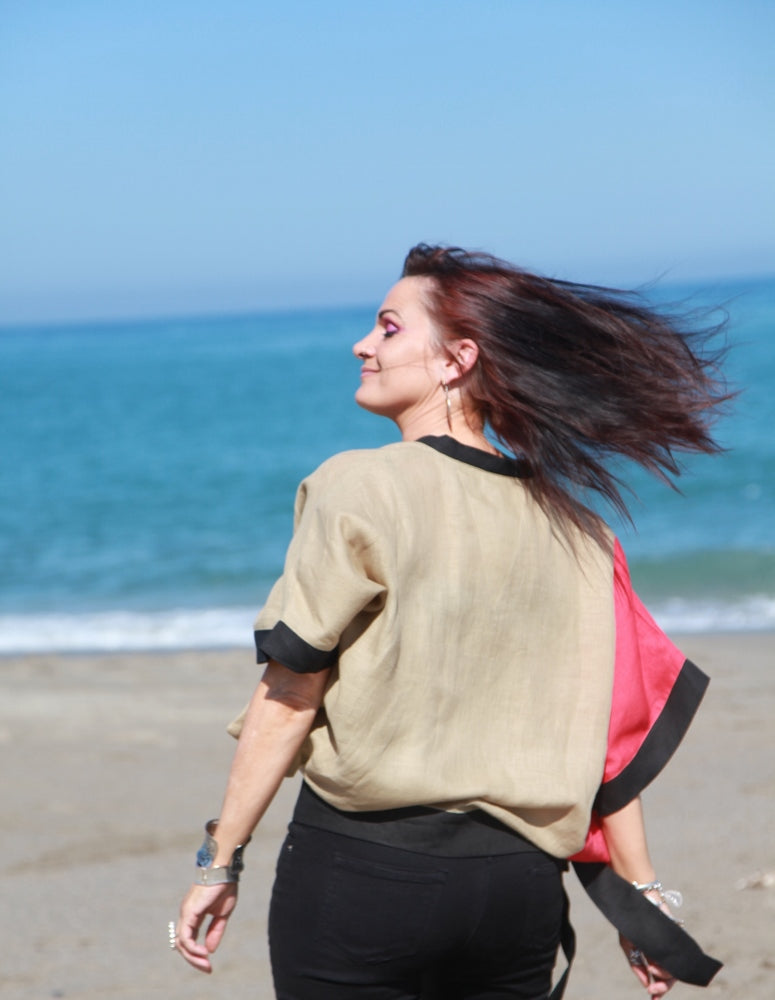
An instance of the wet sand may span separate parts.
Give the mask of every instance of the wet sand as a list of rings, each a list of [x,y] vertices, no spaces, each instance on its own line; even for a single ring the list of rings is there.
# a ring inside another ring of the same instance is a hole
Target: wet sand
[[[125,998],[136,1000],[242,1000],[273,997],[266,949],[266,913],[275,857],[295,797],[295,782],[286,782],[246,853],[241,900],[209,978],[194,971],[167,948],[167,926],[188,883],[204,820],[217,813],[234,744],[223,726],[248,698],[258,676],[249,651],[89,656],[39,656],[0,659],[0,725],[3,869],[0,915],[3,949],[0,996],[15,1000]],[[662,776],[644,796],[651,849],[662,882],[684,893],[683,920],[705,949],[726,963],[707,995],[770,1000],[775,993],[775,638],[772,634],[688,636],[678,644],[714,681],[689,735]],[[618,949],[614,932],[568,876],[579,949],[566,998],[580,1000],[643,996]],[[699,995],[696,988],[678,985],[671,996]]]

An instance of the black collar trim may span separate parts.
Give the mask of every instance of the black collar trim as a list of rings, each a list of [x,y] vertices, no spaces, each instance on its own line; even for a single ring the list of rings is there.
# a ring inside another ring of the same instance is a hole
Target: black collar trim
[[[417,440],[449,457],[489,472],[512,477],[527,478],[532,475],[529,464],[525,459],[516,459],[488,453],[481,449],[463,444],[448,435],[441,436],[424,436]]]

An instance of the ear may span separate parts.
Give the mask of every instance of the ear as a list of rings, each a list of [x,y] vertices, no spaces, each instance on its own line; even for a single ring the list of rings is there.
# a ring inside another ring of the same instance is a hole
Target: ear
[[[473,368],[478,358],[479,350],[475,341],[466,338],[449,342],[447,346],[448,353],[444,365],[445,380],[449,383],[459,380]]]

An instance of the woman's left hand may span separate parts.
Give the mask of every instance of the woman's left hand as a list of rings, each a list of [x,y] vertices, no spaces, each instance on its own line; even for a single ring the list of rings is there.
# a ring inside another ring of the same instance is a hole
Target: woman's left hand
[[[209,886],[193,885],[181,904],[180,915],[177,923],[175,947],[193,967],[208,974],[212,972],[210,956],[217,948],[224,934],[227,922],[237,903],[237,883],[225,883]],[[212,916],[202,944],[198,943],[197,939],[202,926],[208,916]]]
[[[620,935],[620,945],[635,975],[651,997],[663,997],[677,981],[672,975],[664,969],[653,963],[627,939]]]

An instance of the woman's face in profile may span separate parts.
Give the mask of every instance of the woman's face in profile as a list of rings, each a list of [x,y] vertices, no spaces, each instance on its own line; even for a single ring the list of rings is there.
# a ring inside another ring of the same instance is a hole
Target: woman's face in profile
[[[437,393],[444,376],[443,362],[446,357],[438,347],[439,340],[422,296],[429,279],[422,277],[405,277],[390,289],[378,312],[375,325],[371,332],[353,346],[353,353],[362,361],[360,385],[355,394],[356,402],[366,410],[398,421],[414,412],[421,413],[430,403],[431,397]],[[432,404],[438,406],[438,397]]]

